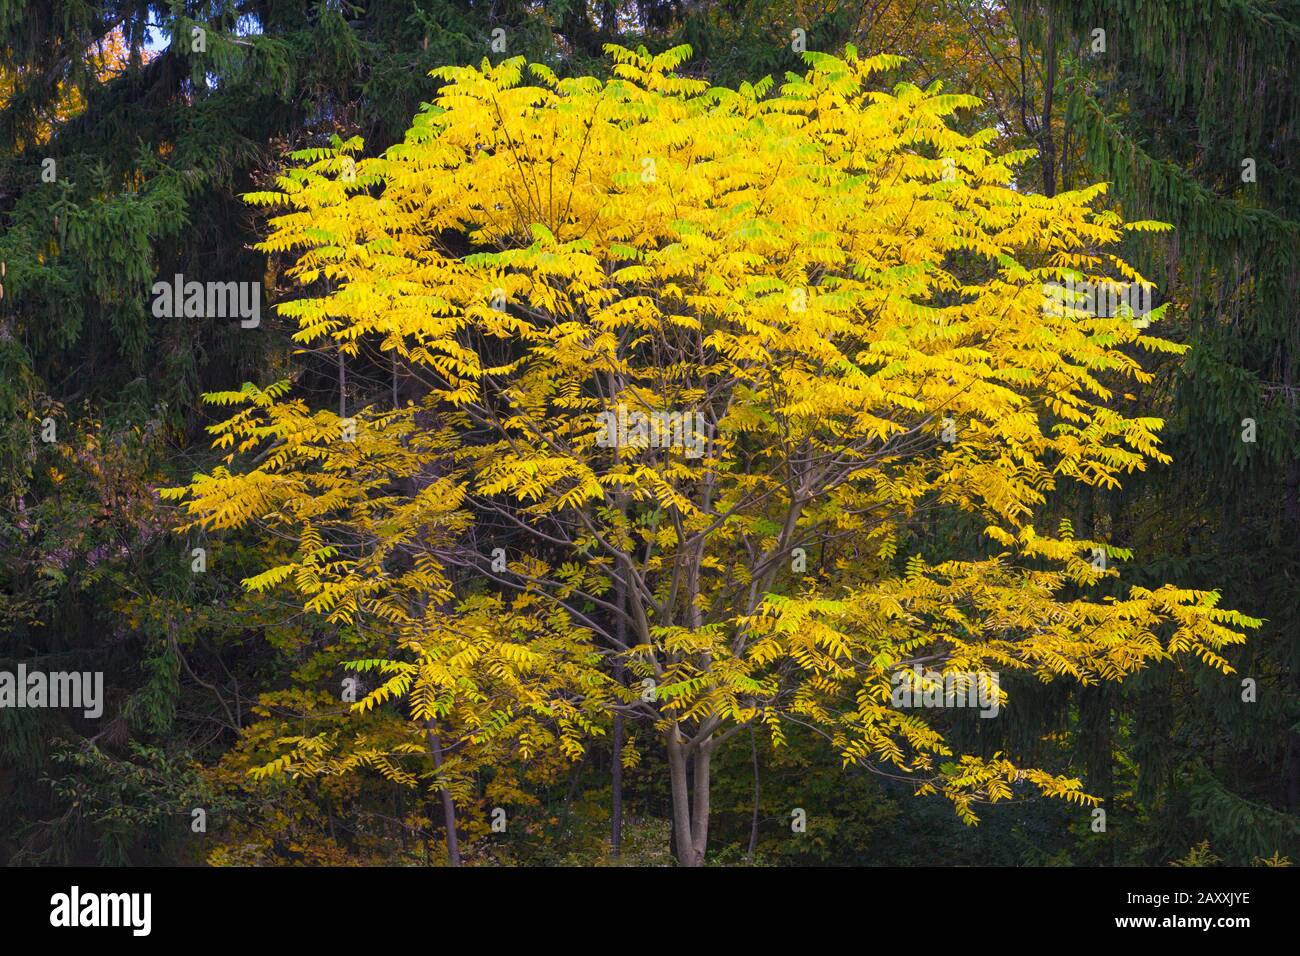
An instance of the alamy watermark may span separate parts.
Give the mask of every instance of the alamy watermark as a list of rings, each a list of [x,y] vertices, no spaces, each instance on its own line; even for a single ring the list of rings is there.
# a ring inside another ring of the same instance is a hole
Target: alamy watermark
[[[19,664],[16,672],[0,670],[0,708],[81,708],[86,719],[96,719],[103,714],[103,672],[58,672],[28,671],[26,664]]]
[[[999,676],[996,672],[938,671],[922,671],[920,665],[914,665],[912,669],[900,669],[891,674],[891,706],[898,707],[946,708],[950,707],[979,709],[981,718],[997,717],[1000,709]]]
[[[253,281],[201,282],[195,280],[185,281],[183,275],[177,273],[172,282],[156,281],[152,288],[153,299],[152,314],[160,318],[239,318],[242,328],[256,328],[260,323],[261,301],[261,284]]]
[[[1063,283],[1051,282],[1043,284],[1042,310],[1044,314],[1060,316],[1068,314],[1070,310],[1081,311],[1093,317],[1118,317],[1123,315],[1125,307],[1130,310],[1135,326],[1144,327],[1150,323],[1145,317],[1153,308],[1153,285],[1145,283],[1093,282],[1068,279]]]
[[[98,893],[81,891],[79,886],[73,885],[68,893],[56,893],[51,898],[50,926],[58,928],[99,927],[129,927],[135,937],[148,936],[151,931],[151,892]]]
[[[596,416],[601,428],[596,441],[599,447],[624,448],[682,448],[687,458],[699,458],[704,454],[707,443],[703,413],[699,412],[680,412],[655,410],[648,413],[629,409],[621,402],[614,411],[601,412]]]

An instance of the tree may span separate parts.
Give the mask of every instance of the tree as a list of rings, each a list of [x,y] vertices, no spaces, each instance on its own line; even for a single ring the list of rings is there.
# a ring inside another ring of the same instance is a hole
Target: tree
[[[1098,316],[1068,295],[1045,303],[1045,284],[1085,280],[1104,288],[1144,279],[1107,249],[1126,232],[1160,228],[1090,208],[1104,185],[1043,197],[1014,189],[1014,166],[1025,153],[991,154],[992,131],[963,135],[946,118],[975,99],[900,83],[891,94],[871,89],[872,72],[901,65],[894,56],[861,57],[851,45],[842,58],[808,53],[808,73],[730,90],[674,75],[688,48],[653,56],[612,46],[614,79],[562,78],[522,59],[437,71],[447,84],[400,143],[379,157],[355,159],[359,141],[301,153],[278,187],[248,199],[282,209],[262,250],[298,255],[293,274],[308,295],[281,305],[303,343],[330,342],[344,356],[376,341],[423,393],[398,408],[354,412],[357,443],[341,440],[349,419],[324,410],[309,416],[278,388],[218,395],[246,407],[216,431],[219,445],[260,455],[248,470],[217,469],[172,492],[205,527],[235,527],[265,516],[299,535],[296,561],[248,584],[287,583],[314,609],[400,623],[418,643],[443,627],[404,608],[449,597],[482,589],[625,662],[634,679],[612,706],[651,732],[668,757],[677,859],[698,866],[707,851],[711,755],[739,729],[760,724],[779,742],[785,722],[815,726],[846,760],[946,795],[969,822],[976,802],[1002,800],[1027,787],[1083,805],[1097,802],[1075,780],[996,755],[953,754],[934,714],[898,705],[898,687],[934,694],[937,681],[995,691],[1000,670],[1092,683],[1125,679],[1148,663],[1190,655],[1225,672],[1224,652],[1258,621],[1218,606],[1217,594],[1165,585],[1091,597],[1127,551],[1033,519],[1060,484],[1115,487],[1122,476],[1169,459],[1158,448],[1160,420],[1140,415],[1122,385],[1147,381],[1136,354],[1183,348],[1142,331],[1129,308]],[[930,562],[921,552],[938,514],[983,534],[984,552]],[[387,562],[391,541],[407,549],[413,572]],[[598,686],[572,651],[573,685]],[[440,517],[464,503],[464,526]]]

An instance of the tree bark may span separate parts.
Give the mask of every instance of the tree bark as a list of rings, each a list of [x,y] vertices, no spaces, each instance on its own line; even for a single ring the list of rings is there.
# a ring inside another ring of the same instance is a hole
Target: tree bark
[[[667,755],[669,764],[675,851],[680,866],[689,867],[702,865],[703,860],[696,857],[691,818],[691,798],[687,772],[687,756],[684,744],[676,728],[672,727],[668,730],[667,745]]]
[[[711,743],[707,740],[700,744],[694,755],[693,761],[694,779],[694,805],[692,809],[692,846],[698,865],[702,865],[707,849],[710,812],[710,771]]]
[[[674,850],[679,865],[686,867],[702,866],[707,855],[711,788],[711,763],[712,741],[706,740],[691,751],[675,727],[670,730],[666,741],[672,799]]]
[[[455,867],[462,865],[458,842],[456,812],[453,799],[449,789],[444,786],[440,788],[440,795],[443,811],[449,865]],[[429,719],[426,723],[426,735],[433,761],[435,772],[440,771],[443,765],[443,753],[440,740],[433,721]]]
[[[755,732],[751,726],[749,731],[750,735],[754,783],[753,794],[753,806],[750,835],[747,856],[752,863],[756,849],[760,819],[761,785]]]
[[[622,837],[623,789],[622,755],[624,735],[623,715],[617,711],[613,716],[611,783],[612,792],[611,807],[611,855],[616,858],[621,857]],[[625,680],[623,650],[626,643],[626,620],[623,615],[626,583],[620,575],[615,581],[615,603],[619,612],[616,616],[615,627],[616,640],[614,674],[616,683],[621,687]]]
[[[1044,52],[1045,66],[1044,93],[1044,103],[1039,128],[1044,195],[1051,197],[1056,195],[1056,148],[1051,126],[1052,122],[1053,100],[1057,65],[1056,14],[1053,10],[1050,16]]]

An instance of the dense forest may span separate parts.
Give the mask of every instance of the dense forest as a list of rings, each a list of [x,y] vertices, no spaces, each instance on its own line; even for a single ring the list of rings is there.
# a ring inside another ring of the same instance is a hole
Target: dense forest
[[[0,0],[0,858],[12,865],[754,865],[1289,866],[1300,853],[1300,4],[1300,0],[560,0]],[[79,707],[55,701],[56,675],[88,677]]]

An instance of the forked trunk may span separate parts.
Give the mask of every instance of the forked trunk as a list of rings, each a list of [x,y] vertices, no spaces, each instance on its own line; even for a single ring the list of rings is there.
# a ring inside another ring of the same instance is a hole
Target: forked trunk
[[[710,805],[710,775],[711,743],[708,741],[689,751],[673,729],[666,740],[671,788],[675,851],[679,865],[691,867],[702,866],[707,852]]]

